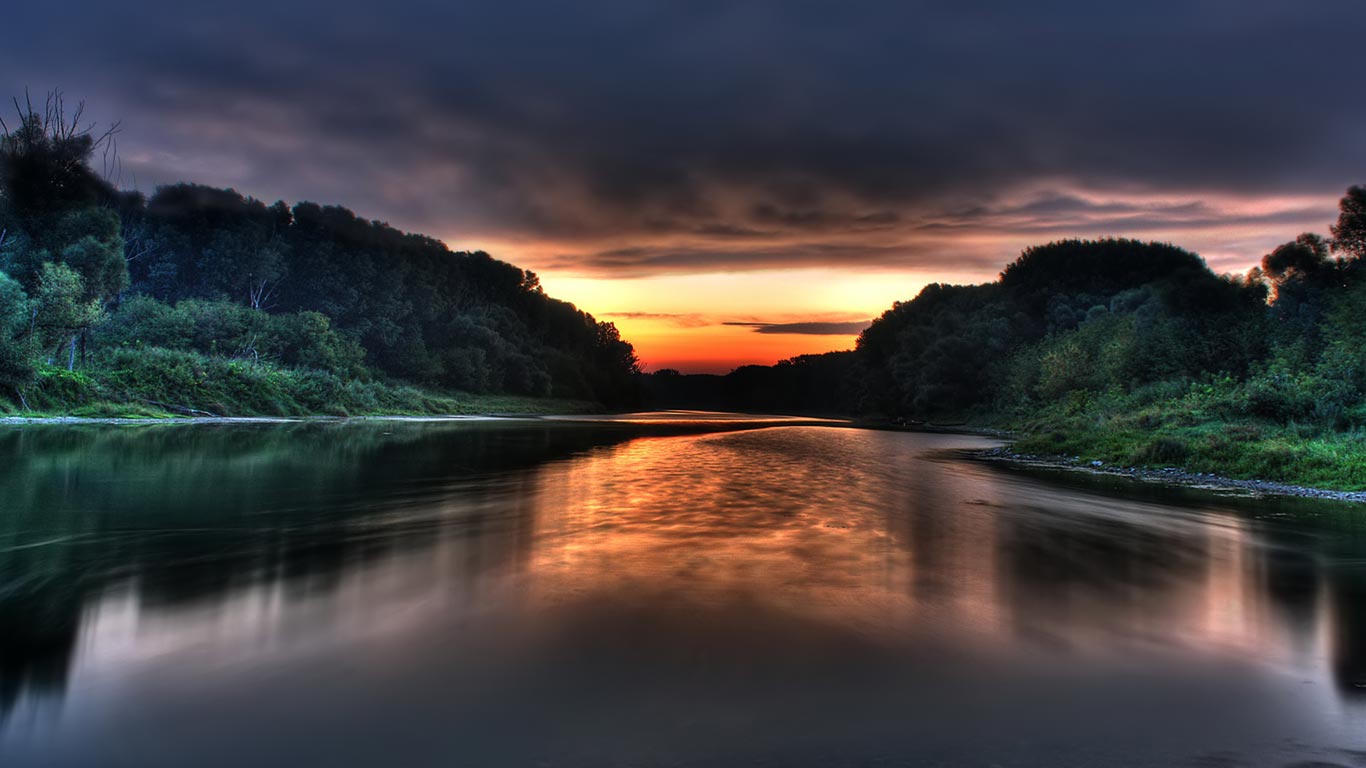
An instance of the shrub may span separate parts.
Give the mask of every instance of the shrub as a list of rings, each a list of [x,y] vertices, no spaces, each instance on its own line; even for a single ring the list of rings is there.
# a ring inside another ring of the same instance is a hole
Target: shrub
[[[317,312],[271,314],[228,301],[184,300],[171,305],[146,296],[137,296],[125,302],[96,336],[98,346],[115,349],[157,347],[256,362],[273,362],[290,366],[321,369],[349,377],[364,377],[368,375],[363,366],[364,350],[356,340],[335,330],[326,316]]]
[[[1184,440],[1173,436],[1159,436],[1143,444],[1130,456],[1130,463],[1137,465],[1151,466],[1156,465],[1175,465],[1184,462],[1191,453],[1190,448]]]

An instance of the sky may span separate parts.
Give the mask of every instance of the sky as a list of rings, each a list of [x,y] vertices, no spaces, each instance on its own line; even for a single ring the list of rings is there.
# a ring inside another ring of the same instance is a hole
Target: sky
[[[1070,237],[1123,236],[1172,242],[1200,253],[1217,272],[1244,271],[1275,245],[1305,231],[1326,232],[1346,186],[1366,182],[1366,104],[1358,84],[1366,1],[1336,0],[1105,3],[1086,0],[1017,2],[581,1],[194,2],[71,0],[7,8],[0,57],[0,94],[61,89],[97,122],[121,121],[118,181],[145,190],[180,180],[231,187],[259,199],[335,203],[401,228],[433,235],[457,250],[481,249],[538,273],[547,292],[618,325],[647,367],[711,372],[852,346],[860,326],[930,282],[987,282],[1029,245]]]

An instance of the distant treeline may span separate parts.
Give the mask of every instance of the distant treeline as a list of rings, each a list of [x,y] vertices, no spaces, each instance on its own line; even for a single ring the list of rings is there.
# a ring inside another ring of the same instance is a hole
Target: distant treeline
[[[544,294],[534,274],[481,253],[452,252],[434,238],[404,233],[335,205],[266,203],[226,190],[188,184],[162,186],[150,197],[117,190],[90,166],[92,157],[103,153],[107,136],[93,135],[56,95],[38,107],[25,105],[0,139],[0,396],[22,404],[73,383],[62,371],[91,374],[108,394],[121,388],[153,392],[157,367],[188,366],[202,377],[254,376],[260,386],[271,383],[261,370],[276,371],[291,388],[307,376],[320,390],[290,406],[304,409],[353,383],[400,381],[443,390],[582,399],[623,406],[636,401],[637,357],[613,326]],[[271,410],[268,401],[250,410]]]
[[[1366,427],[1366,213],[1366,187],[1353,187],[1341,201],[1339,218],[1329,237],[1305,234],[1275,249],[1246,275],[1216,276],[1199,256],[1172,245],[1119,239],[1056,242],[1026,249],[994,282],[970,286],[932,284],[910,301],[896,303],[861,334],[853,351],[800,357],[769,367],[746,366],[723,377],[685,376],[666,370],[647,376],[646,393],[651,404],[878,416],[900,420],[962,420],[1028,416],[1046,407],[1069,406],[1075,413],[1103,402],[1125,409],[1202,392],[1221,418],[1262,419],[1277,423],[1308,422],[1336,429]]]
[[[674,369],[662,369],[642,376],[644,401],[647,406],[655,408],[734,411],[756,413],[819,415],[848,415],[859,411],[858,396],[864,385],[854,351],[796,356],[772,366],[750,365],[738,367],[726,375],[704,374],[683,374]]]

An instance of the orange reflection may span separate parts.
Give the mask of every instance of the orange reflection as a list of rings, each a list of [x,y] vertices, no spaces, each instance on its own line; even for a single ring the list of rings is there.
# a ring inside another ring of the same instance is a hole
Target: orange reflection
[[[906,632],[957,637],[1004,649],[1038,633],[1048,634],[1076,651],[1111,652],[1119,648],[1195,647],[1270,652],[1290,641],[1269,615],[1256,549],[1241,526],[1167,521],[1162,507],[1068,495],[967,465],[949,466],[915,457],[915,436],[861,431],[792,427],[727,435],[639,440],[612,451],[578,459],[539,476],[541,501],[527,577],[531,594],[543,604],[601,600],[625,594],[645,594],[714,606],[754,603],[883,636]],[[1051,514],[1022,516],[1014,510],[1036,497]]]
[[[960,461],[942,461],[940,451],[983,444],[979,438],[804,426],[781,426],[723,434],[639,438],[534,467],[436,491],[435,497],[397,498],[362,529],[375,541],[364,556],[335,563],[336,573],[313,584],[266,573],[197,603],[145,604],[132,583],[110,590],[86,609],[75,687],[97,682],[111,669],[154,668],[176,657],[197,663],[289,656],[324,643],[361,644],[371,664],[396,663],[428,639],[470,634],[492,616],[558,621],[608,605],[726,622],[736,638],[750,634],[755,615],[796,617],[804,627],[848,630],[886,647],[928,638],[994,653],[1032,653],[1042,647],[1124,658],[1135,651],[1243,657],[1322,665],[1323,634],[1337,631],[1326,610],[1306,627],[1278,616],[1267,588],[1269,563],[1245,523],[1237,518],[1072,491]]]

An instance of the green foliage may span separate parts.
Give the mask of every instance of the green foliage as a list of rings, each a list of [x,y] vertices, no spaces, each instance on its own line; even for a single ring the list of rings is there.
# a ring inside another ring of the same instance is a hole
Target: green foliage
[[[4,273],[0,271],[0,386],[17,392],[32,379],[35,370],[36,338],[31,332],[33,304],[19,283]]]
[[[107,302],[127,288],[129,281],[117,214],[102,208],[85,208],[73,210],[55,218],[51,226],[41,231],[41,240],[24,235],[8,246],[6,253],[6,269],[30,290],[36,286],[46,263],[57,263],[69,268],[82,278],[83,299]],[[37,242],[44,242],[47,247],[38,247]]]
[[[1172,245],[1163,243],[1147,243],[1123,239],[1107,239],[1098,241],[1067,240],[1027,248],[1018,259],[1003,270],[999,282],[1029,311],[1038,313],[1058,297],[1103,297],[1186,274],[1208,272],[1204,262],[1194,254]],[[1084,307],[1091,303],[1083,301],[1079,304]]]
[[[102,322],[106,316],[98,299],[90,298],[81,275],[65,264],[49,262],[41,265],[34,294],[33,325],[44,347],[55,355],[62,346],[69,346],[68,368],[72,368],[76,351],[77,335]]]
[[[89,157],[105,138],[85,132],[54,93],[39,109],[23,106],[17,127],[0,141],[0,272],[0,379],[20,401],[28,384],[74,407],[77,391],[62,389],[34,364],[56,362],[64,351],[66,368],[112,376],[109,391],[84,392],[86,397],[120,396],[189,384],[189,370],[212,371],[217,401],[227,409],[266,413],[406,408],[390,396],[405,389],[377,381],[408,381],[439,388],[630,405],[636,400],[638,365],[632,348],[613,327],[543,293],[536,275],[480,253],[453,253],[440,242],[364,219],[339,206],[265,204],[232,191],[189,184],[164,186],[150,199],[113,190],[89,170]],[[135,359],[168,365],[158,386],[155,371]],[[192,365],[183,354],[204,358]]]
[[[1152,370],[1170,367],[1169,361],[1161,360],[1165,327],[1152,320],[1141,322],[1132,314],[1104,312],[1087,321],[1074,331],[1050,337],[1034,348],[1016,355],[1011,362],[1013,369],[1009,374],[1020,389],[1011,394],[1027,401],[1035,397],[1045,400],[1059,399],[1074,391],[1101,391],[1125,382],[1142,383]]]
[[[19,109],[18,124],[0,138],[0,197],[14,224],[39,240],[38,248],[49,247],[41,236],[47,232],[52,222],[70,210],[96,205],[112,196],[113,190],[89,167],[88,159],[110,134],[94,135],[82,124],[80,106],[68,114],[60,93],[50,93],[39,108],[27,103]]]
[[[48,365],[39,366],[36,377],[28,391],[28,399],[33,407],[43,410],[65,410],[66,406],[81,405],[93,402],[99,399],[101,395],[95,379],[86,373]]]
[[[129,282],[118,215],[105,208],[84,208],[72,211],[61,218],[55,229],[55,242],[62,244],[58,252],[60,261],[81,276],[85,291],[84,299],[91,300],[108,301],[128,287]]]
[[[363,347],[367,367],[379,375],[470,391],[596,399],[604,403],[629,404],[634,401],[637,364],[633,349],[610,324],[601,323],[569,304],[545,296],[535,275],[480,253],[452,253],[440,242],[359,218],[346,209],[303,202],[291,209],[280,202],[269,206],[233,192],[185,184],[162,188],[144,207],[137,199],[125,202],[125,230],[138,232],[139,257],[133,260],[133,289],[172,304],[190,298],[230,301],[284,315],[326,317],[331,326]],[[328,367],[337,362],[300,363]]]
[[[440,395],[415,387],[347,379],[324,371],[296,369],[160,348],[112,350],[84,371],[68,371],[61,367],[41,366],[26,391],[31,412],[93,417],[232,416],[263,416],[425,414],[433,415],[492,412],[579,412],[591,405],[585,402],[481,397],[465,395]]]
[[[259,309],[270,308],[272,295],[285,274],[290,245],[284,234],[292,221],[289,209],[282,202],[269,206],[231,191],[189,184],[178,184],[160,188],[145,208],[136,200],[125,206],[126,229],[138,232],[143,256],[135,266],[141,279],[140,289],[170,301],[186,298],[230,299]]]
[[[1326,311],[1321,333],[1324,346],[1317,368],[1319,375],[1347,383],[1358,392],[1366,387],[1366,282],[1359,282],[1335,293]]]
[[[857,369],[855,355],[851,351],[796,356],[771,366],[748,365],[737,368],[724,376],[704,374],[685,375],[674,369],[662,369],[640,377],[641,395],[647,407],[737,411],[743,412],[824,415],[851,414],[858,411],[861,394],[862,372]]]
[[[897,304],[860,337],[858,353],[885,411],[915,417],[972,417],[1015,428],[1022,436],[1016,447],[1027,452],[1060,454],[1127,466],[1181,466],[1190,470],[1349,488],[1366,488],[1366,270],[1360,262],[1366,190],[1357,186],[1348,192],[1332,242],[1308,233],[1273,250],[1246,279],[1214,276],[1195,255],[1170,246],[1119,240],[1062,242],[1027,250],[995,283],[981,286],[930,286],[911,302]]]
[[[100,346],[115,349],[163,348],[190,351],[248,361],[271,361],[295,367],[316,369],[350,377],[366,377],[363,361],[364,350],[352,339],[332,328],[327,316],[314,312],[271,314],[227,301],[184,300],[172,306],[147,296],[137,296],[128,300],[94,338]]]
[[[1359,430],[1340,431],[1315,423],[1284,423],[1245,414],[1246,394],[1241,383],[1231,380],[1192,385],[1181,395],[1166,387],[1146,398],[1137,394],[1094,399],[1084,411],[1072,411],[1054,403],[1010,424],[1022,433],[1014,448],[1025,453],[1077,457],[1115,467],[1167,468],[1172,467],[1242,479],[1272,479],[1305,485],[1345,490],[1366,490],[1366,434]]]
[[[858,349],[863,367],[869,371],[871,409],[921,418],[957,416],[994,409],[1023,410],[1079,392],[1123,391],[1164,379],[1188,380],[1228,372],[1242,374],[1263,352],[1262,333],[1265,293],[1262,286],[1216,277],[1196,255],[1168,245],[1121,240],[1061,242],[1029,249],[992,284],[973,286],[928,285],[913,301],[895,305],[860,336]]]
[[[1356,260],[1366,256],[1366,186],[1352,186],[1340,203],[1340,214],[1337,222],[1331,229],[1335,247]]]

